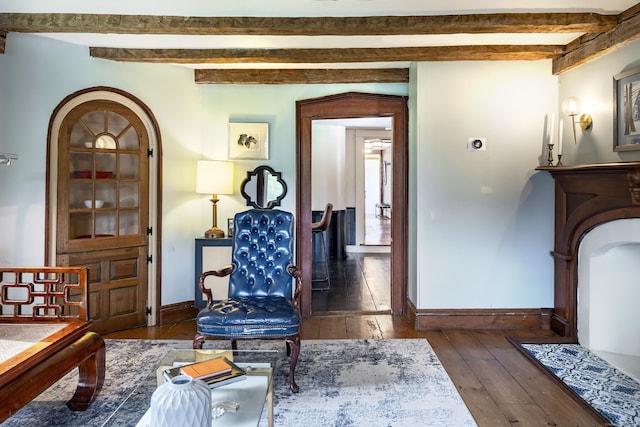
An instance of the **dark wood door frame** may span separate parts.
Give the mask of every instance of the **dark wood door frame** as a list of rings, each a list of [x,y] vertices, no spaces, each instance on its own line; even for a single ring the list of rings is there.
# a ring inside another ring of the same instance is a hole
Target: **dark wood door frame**
[[[391,306],[393,315],[403,315],[406,311],[407,287],[407,254],[408,192],[408,113],[406,96],[385,95],[350,92],[336,95],[296,101],[296,159],[297,163],[296,194],[297,219],[296,224],[296,259],[302,273],[301,312],[304,317],[310,317],[312,295],[311,282],[312,238],[311,223],[312,207],[311,203],[312,151],[312,119],[329,119],[375,117],[392,117],[393,136],[392,151],[393,165],[392,196],[393,218],[391,228]]]

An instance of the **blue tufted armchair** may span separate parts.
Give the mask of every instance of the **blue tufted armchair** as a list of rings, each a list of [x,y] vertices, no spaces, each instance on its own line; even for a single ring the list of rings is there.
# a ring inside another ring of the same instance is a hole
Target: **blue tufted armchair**
[[[299,330],[300,326],[299,302],[301,280],[299,271],[293,264],[293,235],[294,219],[291,213],[278,210],[252,209],[235,215],[232,248],[232,264],[220,270],[203,272],[199,281],[200,288],[207,297],[207,306],[199,312],[196,319],[197,331],[193,341],[193,349],[200,349],[207,338],[230,339],[233,349],[237,349],[237,339],[261,339],[284,338],[290,358],[289,384],[292,392],[299,392],[294,376],[300,348]],[[210,275],[220,277],[229,276],[228,299],[213,302],[211,290],[204,286],[205,278]]]

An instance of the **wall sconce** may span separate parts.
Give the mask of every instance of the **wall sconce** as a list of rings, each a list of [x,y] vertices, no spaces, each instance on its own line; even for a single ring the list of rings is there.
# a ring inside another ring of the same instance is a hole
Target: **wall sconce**
[[[20,157],[16,154],[6,153],[0,153],[0,165],[6,165],[10,166],[13,160],[16,160]]]
[[[218,194],[233,194],[234,190],[233,180],[234,176],[234,163],[226,161],[208,161],[202,160],[197,162],[196,192],[202,194],[211,194],[212,210],[212,227],[203,233],[205,238],[223,238],[225,234],[223,230],[217,227],[217,210]]]
[[[578,121],[576,118],[580,113],[580,103],[577,97],[567,97],[562,103],[561,108],[563,112],[567,115],[571,117],[573,125],[573,131],[574,143],[578,142],[577,141],[576,134],[576,126],[578,123],[583,130],[587,130],[591,128],[592,124],[592,117],[588,114],[581,114]]]

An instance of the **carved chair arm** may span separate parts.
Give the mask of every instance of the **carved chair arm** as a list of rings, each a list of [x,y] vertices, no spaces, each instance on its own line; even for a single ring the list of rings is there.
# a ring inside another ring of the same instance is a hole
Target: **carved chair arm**
[[[198,285],[201,291],[207,298],[207,306],[212,305],[213,299],[211,289],[205,287],[204,283],[208,276],[225,277],[231,274],[235,269],[235,264],[230,264],[218,270],[214,270],[203,272],[200,277]]]
[[[302,275],[300,270],[294,265],[288,265],[287,269],[290,275],[295,278],[295,286],[293,298],[293,305],[295,309],[299,312],[300,308],[300,298],[302,286],[302,281],[301,279]]]

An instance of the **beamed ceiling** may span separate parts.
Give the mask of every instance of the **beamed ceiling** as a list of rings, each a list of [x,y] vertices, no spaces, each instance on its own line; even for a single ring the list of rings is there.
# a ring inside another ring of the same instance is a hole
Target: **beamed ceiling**
[[[114,61],[176,64],[193,68],[195,82],[202,84],[277,84],[386,82],[409,82],[408,65],[416,61],[532,60],[551,59],[553,74],[562,73],[640,37],[640,2],[624,10],[604,13],[562,11],[514,13],[510,12],[407,15],[349,16],[199,16],[92,13],[38,13],[6,12],[0,5],[0,53],[11,50],[11,33],[29,33],[86,46],[91,57]],[[368,0],[373,4],[383,0]],[[618,0],[618,4],[628,4],[623,0]],[[557,0],[566,4],[571,1]]]

